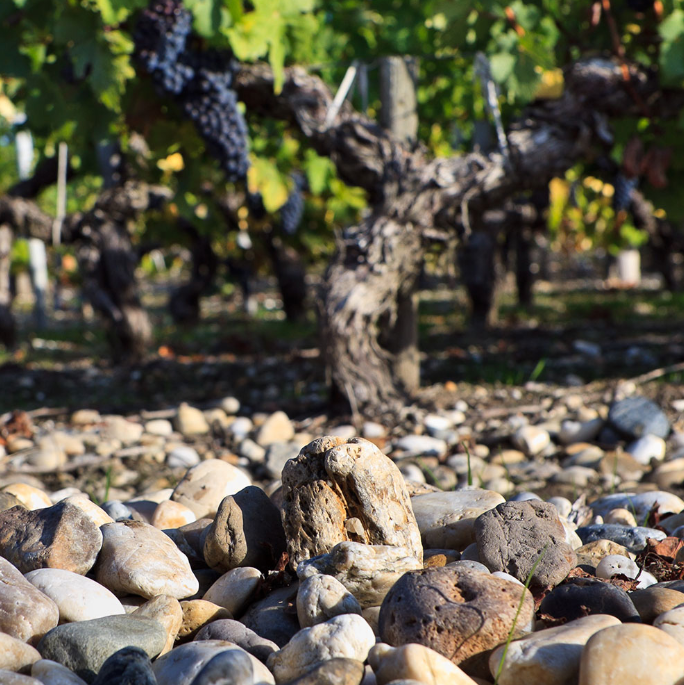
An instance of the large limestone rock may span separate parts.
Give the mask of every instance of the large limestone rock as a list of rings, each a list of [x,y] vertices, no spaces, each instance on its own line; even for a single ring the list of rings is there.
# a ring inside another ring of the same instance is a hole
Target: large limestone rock
[[[401,472],[394,463],[370,442],[358,437],[347,441],[333,435],[315,440],[303,448],[297,457],[287,462],[283,470],[283,520],[291,563],[295,566],[304,560],[330,551],[338,542],[351,541],[374,545],[388,545],[408,548],[411,555],[422,561],[422,548],[420,534]]]

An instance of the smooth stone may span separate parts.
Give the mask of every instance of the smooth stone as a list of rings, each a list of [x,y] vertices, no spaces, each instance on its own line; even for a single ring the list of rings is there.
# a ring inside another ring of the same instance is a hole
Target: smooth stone
[[[140,648],[131,646],[122,648],[113,654],[105,661],[92,685],[157,685],[148,654]]]
[[[368,660],[375,674],[377,685],[386,685],[403,681],[421,683],[425,685],[474,685],[475,681],[465,674],[461,668],[441,654],[421,644],[409,644],[394,648],[387,644],[379,643],[371,649]]]
[[[501,571],[509,574],[524,583],[531,574],[530,585],[541,587],[556,585],[564,579],[577,562],[577,557],[570,544],[566,543],[566,534],[555,507],[548,503],[531,500],[522,502],[506,502],[479,516],[475,522],[475,531],[480,561],[492,571]]]
[[[455,562],[452,562],[448,565],[457,568],[466,568],[486,573],[490,573],[489,569],[483,564],[477,561],[469,559],[463,559],[463,558]]]
[[[180,602],[183,616],[181,626],[178,633],[178,639],[186,640],[192,640],[199,631],[206,625],[216,620],[227,619],[232,619],[233,617],[230,611],[212,602],[202,599],[191,600]]]
[[[680,488],[684,480],[684,457],[680,457],[665,462],[659,465],[655,468],[650,476],[650,480],[656,483],[659,489]]]
[[[71,415],[70,422],[74,425],[80,426],[96,424],[102,420],[99,411],[91,409],[81,409],[76,411]]]
[[[549,432],[537,426],[527,425],[519,428],[512,437],[512,441],[515,447],[519,449],[529,456],[535,456],[541,453],[550,445],[551,441]]]
[[[254,463],[260,463],[264,462],[266,454],[266,449],[262,447],[252,440],[248,438],[241,441],[237,449],[239,455],[248,459]],[[283,443],[276,443],[276,447]],[[279,473],[272,477],[279,477]]]
[[[613,626],[600,631],[591,637],[585,646],[581,657],[579,679],[579,685],[679,685],[682,681],[684,670],[684,647],[667,633],[650,625],[632,625]]]
[[[160,623],[166,632],[166,641],[160,653],[161,656],[171,650],[177,637],[183,621],[183,611],[179,601],[172,597],[165,595],[159,595],[149,600],[130,613],[131,616],[135,618],[141,617],[155,620]]]
[[[85,681],[61,664],[51,660],[45,659],[41,659],[34,663],[31,669],[31,676],[44,685],[85,685]]]
[[[561,464],[564,469],[570,466],[583,466],[597,470],[605,456],[604,451],[598,447],[593,445],[585,446],[586,443],[578,443],[575,447],[582,447],[584,448],[576,451],[571,447],[566,450],[569,456],[562,460]]]
[[[605,476],[615,477],[616,476],[626,481],[634,480],[638,481],[642,478],[643,474],[647,471],[648,467],[641,464],[630,454],[626,452],[611,452],[603,457],[598,466],[599,473]]]
[[[373,444],[361,438],[355,438],[347,442],[329,435],[314,441],[303,448],[297,458],[287,462],[283,471],[283,520],[290,562],[294,566],[309,558],[330,552],[337,543],[349,540],[371,545],[387,545],[408,548],[411,555],[422,561],[422,547],[420,535],[403,477],[397,466]]]
[[[179,528],[197,520],[194,512],[186,506],[178,502],[167,500],[156,505],[150,521],[151,525],[160,530]]]
[[[621,555],[631,559],[630,552],[624,546],[610,540],[604,539],[600,539],[584,545],[576,550],[578,560],[577,566],[587,566],[595,569],[602,559],[610,555]]]
[[[207,662],[193,680],[191,685],[252,685],[254,678],[254,671],[251,660],[248,654],[239,650],[230,650],[219,653]]]
[[[27,644],[24,641],[0,631],[0,669],[3,669],[16,672],[29,670],[32,665],[41,658],[40,653],[33,647]]]
[[[103,503],[102,506],[103,511],[114,521],[119,521],[133,519],[133,510],[127,506],[122,502],[118,500],[111,500]]]
[[[145,432],[152,435],[166,437],[170,436],[173,432],[173,427],[170,421],[163,419],[154,419],[156,420],[151,420],[145,423]]]
[[[628,594],[623,590],[611,584],[596,579],[586,578],[572,578],[562,585],[555,588],[543,599],[539,609],[542,614],[547,614],[555,618],[564,618],[569,621],[588,615],[601,614],[608,614],[617,618],[623,622],[640,622],[640,617]]]
[[[190,468],[199,464],[201,460],[199,455],[195,449],[189,446],[181,445],[174,448],[166,457],[166,464],[171,468]]]
[[[202,627],[195,637],[195,641],[206,640],[220,640],[232,642],[251,654],[264,663],[272,653],[276,652],[279,648],[276,643],[261,637],[238,621],[230,619],[219,619]]]
[[[348,658],[364,662],[375,642],[375,636],[369,625],[360,615],[348,614],[335,617],[325,622],[301,630],[279,651],[268,657],[267,665],[274,675],[276,683],[286,683],[299,677],[319,663],[331,658],[338,657]]]
[[[228,415],[233,415],[237,414],[240,409],[241,404],[239,400],[234,397],[230,396],[222,399],[219,404],[220,408]]]
[[[106,523],[111,523],[114,519],[105,512],[104,509],[96,504],[84,493],[80,493],[69,496],[60,501],[74,505],[82,511],[98,528]]]
[[[125,647],[134,646],[144,650],[150,658],[157,656],[161,651],[166,641],[166,633],[161,624],[154,620],[145,618],[132,618],[128,616],[110,616],[108,617],[66,624],[54,628],[44,636],[38,645],[38,649],[43,657],[59,662],[88,682],[92,682],[104,663],[112,654]]]
[[[297,575],[302,580],[319,573],[334,577],[354,596],[362,608],[380,605],[390,589],[405,572],[422,569],[422,563],[411,554],[407,548],[384,545],[369,545],[353,542],[342,542],[335,546],[330,553],[321,555],[300,563],[297,569]]]
[[[684,646],[684,605],[680,604],[658,615],[653,621],[653,626],[662,630],[675,639]]]
[[[24,506],[17,497],[12,494],[8,492],[0,491],[0,511],[4,511],[12,508],[16,506]]]
[[[165,534],[148,524],[136,521],[121,521],[102,526],[103,544],[95,570],[96,580],[114,593],[139,595],[148,599],[163,594],[180,599],[194,595],[199,590],[199,584],[190,567],[188,559]]]
[[[106,588],[94,580],[66,570],[49,568],[43,568],[26,573],[25,578],[39,590],[52,599],[59,607],[60,623],[89,620],[113,615],[124,614],[125,610],[118,598]]]
[[[230,642],[215,640],[196,641],[177,646],[169,653],[158,658],[153,665],[153,670],[157,679],[158,685],[191,685],[193,681],[209,661],[221,653],[234,650],[245,653],[241,648]],[[249,655],[254,672],[253,685],[275,685],[274,677],[263,664],[255,658]]]
[[[0,555],[6,558],[23,574],[42,567],[60,568],[84,575],[92,568],[102,545],[102,535],[99,529],[81,509],[69,503],[60,502],[52,506],[33,511],[29,511],[21,507],[16,507],[0,513]]]
[[[411,499],[411,503],[425,548],[440,547],[462,551],[468,544],[475,542],[474,523],[476,517],[506,501],[501,494],[488,490],[475,489],[447,492],[440,492],[416,496]]]
[[[614,403],[609,411],[608,420],[612,427],[620,433],[628,437],[637,438],[647,434],[652,434],[665,439],[670,431],[670,425],[666,416],[657,404],[643,397],[630,397]]]
[[[339,657],[335,657],[319,664],[309,671],[292,682],[291,685],[361,685],[365,671],[363,663],[357,660]]]
[[[299,453],[301,445],[295,442],[281,442],[270,445],[265,452],[264,461],[265,468],[269,477],[274,478],[281,478],[283,468],[288,461],[297,457]]]
[[[3,488],[3,492],[9,493],[18,499],[21,505],[30,510],[35,510],[52,506],[52,502],[46,492],[36,487],[20,482],[8,485]]]
[[[482,572],[455,565],[444,567],[406,573],[391,589],[382,605],[379,622],[380,635],[383,641],[394,646],[410,643],[422,644],[445,656],[458,665],[477,659],[479,655],[503,643],[512,632],[514,638],[528,633],[534,614],[534,603],[531,593],[518,585]]]
[[[234,419],[227,428],[227,431],[237,439],[243,439],[252,431],[254,424],[250,418],[243,416]]]
[[[663,540],[667,535],[663,532],[652,528],[638,527],[631,527],[618,524],[594,524],[585,526],[576,529],[576,532],[584,544],[601,539],[607,539],[624,546],[631,552],[637,553],[642,551],[646,548],[648,539]]]
[[[104,424],[101,431],[101,438],[106,441],[118,440],[123,446],[129,446],[139,442],[144,430],[142,425],[128,420],[120,416],[108,416],[104,418]]]
[[[661,587],[652,586],[642,589],[638,589],[630,593],[630,597],[644,623],[654,623],[655,619],[661,615],[683,604],[684,604],[684,594],[675,590]]]
[[[629,578],[635,578],[639,573],[639,568],[634,561],[622,555],[608,555],[600,561],[596,568],[596,578],[608,579],[618,574],[623,575]]]
[[[221,502],[226,497],[234,494],[251,484],[249,477],[242,471],[234,466],[220,459],[209,459],[189,469],[182,480],[176,487],[171,498],[174,501],[182,503],[193,511],[198,519],[206,517],[214,518]]]
[[[317,574],[306,579],[299,586],[296,603],[298,620],[302,628],[309,627],[324,622],[333,617],[344,614],[361,614],[362,610],[360,605],[353,595],[333,576],[322,574]]]
[[[207,434],[210,430],[209,424],[200,410],[185,403],[181,403],[179,407],[174,421],[176,430],[185,437],[188,437]]]
[[[423,457],[432,456],[439,457],[446,454],[448,448],[447,444],[444,440],[424,435],[407,435],[400,438],[394,442],[394,446],[395,450],[401,450],[404,457]]]
[[[32,677],[7,670],[1,669],[0,672],[0,683],[3,685],[40,685],[40,681]]]
[[[650,465],[652,458],[657,461],[661,461],[665,458],[666,448],[665,442],[662,438],[651,434],[643,436],[630,444],[626,447],[626,451],[633,456],[636,461],[646,466]]]
[[[533,500],[540,501],[543,499],[535,493],[529,492],[520,492],[510,497],[508,501],[520,502],[521,501],[528,501]]]
[[[620,624],[619,620],[613,616],[596,614],[570,621],[564,625],[538,631],[510,643],[507,650],[505,646],[501,646],[494,650],[489,659],[489,667],[493,678],[498,674],[505,649],[505,658],[498,679],[499,685],[574,685],[578,680],[582,652],[585,645],[592,635],[605,628]]]
[[[275,443],[282,442],[288,442],[292,440],[295,434],[294,428],[286,413],[282,411],[277,411],[270,415],[262,425],[258,429],[255,436],[255,442],[262,447],[267,447]]]
[[[594,482],[598,479],[598,475],[595,470],[587,467],[574,465],[576,466],[568,466],[551,478],[549,482],[556,484],[565,484],[583,488]]]
[[[59,609],[53,600],[32,585],[9,561],[0,556],[0,632],[5,633],[24,642],[35,642],[51,629],[58,625],[59,619]]]
[[[582,442],[589,443],[596,439],[604,424],[604,420],[600,418],[596,418],[588,421],[576,421],[566,420],[561,423],[561,427],[559,435],[559,442],[565,445]]]
[[[240,567],[227,572],[214,582],[204,595],[203,599],[225,608],[234,616],[240,615],[263,577],[258,569],[249,567]]]
[[[632,527],[637,527],[637,523],[633,513],[626,509],[617,508],[610,511],[607,516],[604,517],[604,523],[624,525]]]
[[[300,628],[296,613],[296,604],[297,585],[288,586],[273,591],[263,599],[252,603],[244,615],[240,618],[240,622],[263,638],[276,643],[280,649],[286,645],[293,636],[298,632]]]
[[[566,518],[571,513],[572,509],[572,504],[567,498],[563,497],[555,496],[557,497],[552,497],[547,500],[548,504],[553,504],[558,511],[559,516]]]
[[[223,572],[238,567],[255,567],[264,572],[274,568],[282,555],[286,550],[286,541],[279,510],[262,489],[255,486],[248,486],[234,495],[225,498],[219,506],[215,519],[204,532],[203,553],[206,562],[210,567]]]

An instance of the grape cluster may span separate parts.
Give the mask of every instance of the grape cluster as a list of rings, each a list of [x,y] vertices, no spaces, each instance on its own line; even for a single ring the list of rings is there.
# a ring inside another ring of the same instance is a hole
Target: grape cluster
[[[188,44],[191,31],[192,17],[179,0],[152,0],[138,22],[134,36],[137,56],[144,69],[150,74],[158,89],[176,97],[185,115],[192,120],[205,143],[209,153],[217,159],[230,181],[245,179],[249,163],[247,152],[247,127],[238,106],[236,93],[231,89],[236,66],[231,54],[212,50],[208,51],[192,50]]]
[[[628,210],[631,204],[632,192],[638,187],[638,177],[628,178],[621,173],[618,173],[614,181],[614,185],[613,206],[616,212],[624,210]]]
[[[280,209],[281,228],[287,235],[293,235],[297,230],[302,218],[304,210],[304,198],[302,194],[306,184],[304,177],[299,174],[293,174],[292,178],[294,182],[294,186],[285,203]]]

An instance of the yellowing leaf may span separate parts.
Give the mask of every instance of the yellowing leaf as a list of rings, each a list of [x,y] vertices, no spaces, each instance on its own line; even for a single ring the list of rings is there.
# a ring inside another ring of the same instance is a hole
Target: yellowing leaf
[[[0,117],[6,119],[9,123],[13,123],[15,119],[17,112],[16,108],[8,97],[4,94],[0,94]]]
[[[542,72],[541,79],[535,91],[535,98],[542,99],[557,99],[562,96],[564,88],[564,81],[562,69],[550,69]]]
[[[283,181],[277,168],[271,161],[261,158],[256,158],[249,170],[247,178],[249,192],[260,192],[262,196],[265,209],[270,213],[277,211],[287,200],[288,192],[287,186]]]
[[[163,159],[159,160],[157,163],[158,168],[165,172],[176,172],[181,171],[184,167],[184,161],[180,152],[176,152]]]

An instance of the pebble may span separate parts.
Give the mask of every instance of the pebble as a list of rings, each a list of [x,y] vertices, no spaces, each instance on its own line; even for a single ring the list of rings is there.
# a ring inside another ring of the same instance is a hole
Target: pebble
[[[268,657],[267,665],[274,675],[277,684],[286,683],[300,676],[321,662],[330,658],[339,657],[354,659],[362,662],[366,660],[369,652],[375,643],[375,636],[369,625],[361,616],[354,614],[346,614],[332,618],[325,622],[301,630],[280,650]]]
[[[206,625],[217,620],[228,619],[232,619],[233,617],[230,611],[212,602],[202,599],[195,599],[181,602],[182,615],[182,622],[178,634],[178,638],[185,641],[193,639],[198,632]]]
[[[276,589],[262,599],[251,604],[245,613],[241,616],[240,621],[248,628],[262,637],[276,643],[280,649],[298,632],[300,628],[296,613],[296,604],[297,585]]]
[[[179,407],[174,421],[176,430],[182,435],[187,438],[209,433],[210,429],[208,422],[200,410],[185,403],[181,403]]]
[[[309,627],[326,621],[335,616],[343,614],[362,614],[362,608],[353,595],[333,576],[322,574],[318,574],[306,578],[300,585],[298,589],[296,606],[299,623],[302,628]]]
[[[288,442],[292,440],[295,434],[294,428],[286,413],[282,411],[277,411],[269,416],[258,429],[255,436],[255,442],[262,447],[267,447],[275,443]]]
[[[646,466],[650,465],[651,460],[661,461],[665,458],[666,450],[666,444],[663,438],[650,434],[648,434],[631,443],[626,447],[626,451],[638,462]]]
[[[576,532],[584,544],[601,539],[607,539],[624,546],[631,552],[637,553],[642,551],[646,548],[648,539],[662,540],[666,537],[666,533],[655,529],[637,526],[633,527],[617,524],[594,524],[577,528]]]
[[[667,633],[684,646],[684,606],[679,605],[659,614],[653,621],[653,625]]]
[[[531,500],[520,502],[507,502],[479,516],[475,522],[476,539],[480,561],[492,571],[507,572],[523,583],[530,576],[530,585],[540,587],[556,585],[564,579],[577,562],[576,554],[566,539],[565,529],[560,521],[557,510],[552,504]]]
[[[218,619],[204,626],[197,634],[194,639],[198,641],[203,640],[219,640],[232,642],[251,654],[265,664],[270,655],[279,649],[277,644],[260,636],[238,621],[231,619]]]
[[[14,495],[8,492],[0,491],[0,511],[4,511],[13,507],[18,506],[24,506]]]
[[[654,402],[642,397],[630,397],[615,403],[610,409],[608,416],[609,423],[620,433],[628,437],[637,438],[647,434],[652,434],[665,439],[670,431],[670,425],[664,413]]]
[[[292,685],[360,685],[364,677],[365,671],[363,663],[354,659],[335,657],[322,662],[309,671],[292,682]]]
[[[463,566],[450,565],[444,567],[406,573],[391,589],[382,605],[379,622],[380,637],[383,641],[396,646],[411,643],[422,644],[449,658],[458,665],[504,642],[511,631],[515,639],[529,632],[534,614],[534,603],[531,593],[518,585]],[[525,599],[518,613],[522,595]]]
[[[222,500],[226,497],[235,494],[252,483],[247,473],[220,459],[209,459],[189,469],[183,478],[174,490],[171,499],[185,505],[193,511],[198,519],[205,517],[214,518]]]
[[[595,440],[603,427],[604,421],[600,417],[586,421],[578,421],[566,420],[562,422],[559,434],[559,443],[566,445],[577,443],[588,443]]]
[[[17,507],[0,513],[0,554],[11,562],[23,573],[42,567],[60,568],[82,574],[87,573],[94,564],[102,544],[102,535],[99,529],[81,509],[64,501],[49,507],[31,511]]]
[[[407,644],[396,648],[386,644],[381,643],[374,646],[369,653],[368,660],[375,674],[377,685],[385,685],[402,681],[409,681],[431,685],[475,685],[475,681],[465,674],[461,668],[441,654],[421,644]]]
[[[141,617],[155,620],[160,623],[166,632],[167,639],[160,653],[161,656],[171,650],[181,627],[183,619],[183,611],[178,600],[167,595],[158,595],[136,608],[130,615],[135,618]]]
[[[630,593],[630,597],[635,605],[644,623],[653,623],[658,616],[684,604],[684,597],[681,592],[652,584],[652,585],[643,589],[638,589]]]
[[[548,431],[536,426],[527,425],[519,428],[514,434],[512,438],[513,444],[519,449],[529,456],[535,456],[540,454],[551,444],[551,439]]]
[[[179,645],[167,654],[158,658],[153,664],[153,669],[158,685],[192,685],[194,679],[208,662],[219,654],[228,651],[236,650],[245,653],[245,652],[232,643],[218,640],[205,640]],[[254,685],[276,685],[273,676],[267,668],[255,658],[250,655],[250,659],[254,672]]]
[[[150,521],[151,525],[160,530],[179,528],[195,521],[196,521],[195,513],[189,508],[183,504],[171,500],[167,500],[160,503],[155,507]]]
[[[103,542],[95,572],[96,580],[114,593],[139,595],[148,599],[161,594],[165,594],[180,599],[194,595],[198,591],[199,585],[197,579],[192,572],[188,559],[165,534],[148,524],[136,521],[121,521],[102,526]]]
[[[58,624],[59,618],[59,609],[53,600],[32,585],[9,561],[0,556],[0,631],[25,642],[34,642]]]
[[[468,545],[475,541],[474,523],[476,518],[486,511],[490,510],[506,501],[501,494],[488,490],[475,489],[446,492],[439,492],[416,496],[411,499],[411,504],[422,538],[424,546],[428,548],[444,548],[462,551]]]
[[[347,442],[330,436],[312,442],[303,448],[297,458],[286,463],[282,476],[283,486],[283,520],[290,562],[294,566],[307,559],[330,551],[337,543],[349,540],[374,545],[389,545],[408,548],[410,555],[422,562],[422,547],[420,535],[403,477],[397,466],[374,445],[363,438],[354,438]]]
[[[234,415],[238,413],[240,409],[241,405],[239,400],[234,397],[230,396],[222,399],[219,404],[220,408],[228,415]]]
[[[111,500],[103,503],[101,507],[105,513],[107,515],[114,521],[119,521],[133,518],[133,511],[123,503],[117,500]]]
[[[61,501],[75,506],[81,510],[98,528],[102,525],[113,522],[113,518],[106,513],[103,508],[96,504],[84,493],[79,493],[68,496]]]
[[[227,428],[227,431],[237,439],[243,439],[248,436],[255,426],[249,417],[241,416],[243,417],[237,417],[231,422]]]
[[[191,685],[251,685],[254,680],[254,668],[248,654],[240,650],[235,649],[221,652],[208,661],[193,680]]]
[[[632,625],[613,626],[603,629],[592,636],[584,647],[580,662],[579,685],[677,685],[681,680],[684,669],[684,646],[665,632],[649,625]]]
[[[643,522],[654,508],[659,515],[670,514],[676,514],[684,510],[684,500],[672,493],[661,491],[635,493],[631,492],[611,494],[601,497],[590,504],[594,514],[604,516],[611,510],[617,508],[626,508],[634,514],[638,522]]]
[[[541,613],[548,614],[555,618],[563,618],[569,621],[580,618],[587,614],[608,614],[617,618],[623,622],[640,622],[640,617],[628,594],[623,590],[611,584],[592,578],[571,578],[564,584],[557,587],[544,597],[540,606]]]
[[[108,416],[103,418],[103,425],[101,431],[101,436],[104,441],[118,441],[121,445],[128,446],[138,443],[144,431],[143,425],[128,420],[120,416]]]
[[[447,444],[444,440],[424,435],[406,435],[394,442],[394,448],[401,451],[404,457],[426,457],[431,456],[440,457],[446,454],[448,448]]]
[[[356,599],[363,608],[380,605],[390,589],[404,573],[422,568],[422,563],[412,555],[407,548],[382,545],[369,545],[352,542],[343,542],[335,546],[330,553],[301,562],[297,568],[297,575],[302,580],[319,573],[330,575],[337,579]]]
[[[162,625],[155,620],[141,617],[133,618],[126,616],[108,616],[108,617],[65,624],[52,629],[43,637],[38,646],[38,650],[43,657],[60,663],[88,682],[92,681],[108,658],[123,647],[135,646],[145,651],[150,658],[157,656],[161,651],[166,641],[166,633]]]
[[[592,635],[605,628],[620,624],[619,620],[613,616],[597,614],[570,621],[564,625],[538,631],[511,642],[508,648],[501,646],[494,650],[489,658],[489,667],[492,677],[496,676],[504,659],[498,679],[499,685],[559,685],[576,683],[579,675],[580,661],[584,646]]]
[[[166,464],[171,468],[190,468],[200,463],[200,457],[196,450],[189,446],[182,445],[174,448],[166,457]]]
[[[206,528],[203,534],[203,556],[209,566],[222,572],[241,566],[255,567],[262,571],[267,571],[275,567],[281,556],[286,550],[286,541],[279,510],[261,488],[254,486],[248,486],[231,496],[227,497],[220,503],[216,516],[211,525]]]
[[[155,419],[145,423],[144,431],[151,435],[166,437],[170,436],[173,432],[173,427],[170,421],[163,419]]]
[[[77,426],[82,426],[95,424],[101,421],[100,413],[96,410],[90,409],[82,409],[76,411],[72,414],[70,419],[71,423]]]
[[[92,685],[157,685],[148,655],[141,649],[137,647],[124,647],[113,654],[105,661]]]
[[[299,443],[291,442],[280,442],[269,445],[265,452],[264,461],[264,465],[268,475],[272,478],[277,479],[281,478],[282,472],[285,465],[289,460],[294,459],[298,456],[301,446]]]
[[[44,491],[40,489],[25,483],[13,483],[3,488],[3,491],[12,495],[25,507],[30,510],[34,510],[52,506],[52,502],[49,497]]]
[[[3,685],[41,685],[39,680],[32,677],[13,672],[8,670],[0,669],[0,682]]]
[[[241,614],[263,576],[258,569],[249,567],[240,567],[227,572],[214,582],[202,598],[225,608],[233,615]]]
[[[39,590],[52,599],[57,605],[59,609],[59,618],[61,623],[87,620],[125,613],[124,607],[115,595],[99,583],[91,579],[66,570],[53,568],[41,568],[25,574],[25,578]]]
[[[237,453],[255,463],[262,463],[265,459],[266,453],[266,449],[262,447],[252,440],[248,438],[241,441],[238,447]]]
[[[85,685],[85,681],[64,666],[54,661],[46,659],[41,659],[34,663],[31,669],[31,676],[35,678],[44,685]]]
[[[29,670],[32,665],[41,658],[40,653],[33,647],[27,644],[23,641],[3,632],[0,632],[0,669],[12,671],[24,671]]]

